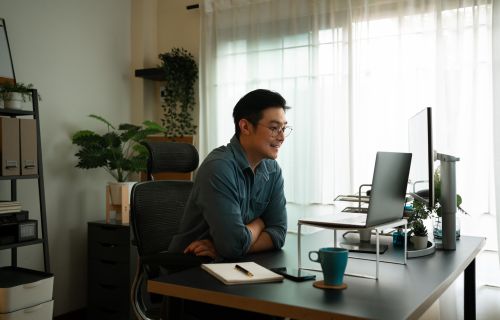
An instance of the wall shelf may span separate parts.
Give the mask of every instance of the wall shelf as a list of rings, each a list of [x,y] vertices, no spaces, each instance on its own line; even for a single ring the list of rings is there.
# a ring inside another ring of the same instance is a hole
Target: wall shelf
[[[21,175],[17,175],[15,176],[0,176],[0,180],[9,180],[26,179],[36,179],[40,176],[36,175],[27,175],[19,176]]]
[[[0,114],[4,115],[17,116],[30,115],[34,115],[34,112],[32,111],[28,111],[12,109],[0,108]]]
[[[165,77],[164,69],[160,68],[146,68],[144,69],[136,69],[135,71],[135,75],[136,77],[140,77],[148,80],[159,81],[164,81]]]
[[[35,244],[43,243],[44,242],[43,239],[36,239],[36,240],[20,242],[18,242],[6,245],[0,245],[0,250],[7,249],[15,248],[19,247],[28,246]]]

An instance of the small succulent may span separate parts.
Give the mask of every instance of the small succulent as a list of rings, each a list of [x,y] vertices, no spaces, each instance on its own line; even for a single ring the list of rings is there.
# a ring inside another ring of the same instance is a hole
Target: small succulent
[[[423,237],[428,235],[427,230],[422,220],[418,219],[419,220],[415,220],[412,224],[412,229],[413,235],[417,236],[421,236]]]

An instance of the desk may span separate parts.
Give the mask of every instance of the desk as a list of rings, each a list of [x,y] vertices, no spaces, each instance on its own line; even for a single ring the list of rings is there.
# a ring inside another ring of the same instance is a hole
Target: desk
[[[314,288],[311,281],[299,283],[284,279],[284,283],[277,283],[231,286],[226,286],[200,268],[194,268],[148,282],[148,291],[164,295],[214,304],[296,319],[330,319],[334,316],[343,318],[414,319],[423,314],[453,282],[464,270],[464,305],[465,319],[475,319],[475,258],[485,243],[485,238],[463,236],[457,243],[457,251],[438,251],[432,255],[408,260],[407,265],[381,264],[379,281],[348,276],[344,280],[348,288],[341,291],[326,291]],[[267,267],[296,266],[297,260],[297,239],[295,234],[288,234],[284,250],[250,255],[248,260],[253,260]],[[333,231],[324,230],[313,234],[302,236],[303,251],[314,250],[326,245],[333,243]],[[349,259],[348,269],[361,269],[374,266],[365,265],[374,262],[354,259]],[[312,266],[316,265],[307,261]]]

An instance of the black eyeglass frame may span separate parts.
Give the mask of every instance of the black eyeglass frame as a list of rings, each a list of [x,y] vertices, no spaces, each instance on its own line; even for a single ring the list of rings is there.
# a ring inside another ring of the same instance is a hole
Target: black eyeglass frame
[[[280,132],[283,133],[284,137],[288,137],[291,133],[293,131],[293,127],[289,126],[284,126],[280,128],[272,126],[267,126],[259,123],[257,124],[268,129],[271,131],[271,135],[272,137],[276,137]]]

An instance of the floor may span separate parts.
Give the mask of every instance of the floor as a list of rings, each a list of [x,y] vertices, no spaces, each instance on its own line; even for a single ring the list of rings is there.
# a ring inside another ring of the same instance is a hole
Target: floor
[[[500,266],[498,253],[495,251],[489,251],[485,250],[479,254],[476,260],[476,284],[477,288],[476,295],[476,319],[481,320],[500,319]],[[455,282],[442,296],[419,320],[436,320],[434,319],[448,320],[463,319],[463,274]]]

